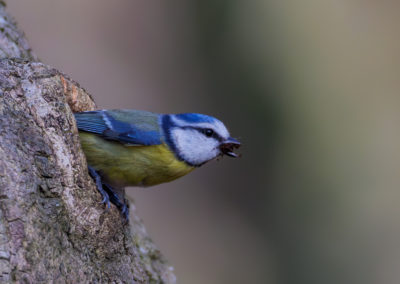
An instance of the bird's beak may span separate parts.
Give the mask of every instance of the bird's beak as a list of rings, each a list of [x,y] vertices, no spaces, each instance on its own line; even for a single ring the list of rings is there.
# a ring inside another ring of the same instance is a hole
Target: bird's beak
[[[233,151],[241,146],[241,143],[237,140],[231,137],[229,138],[220,144],[220,149],[222,153],[228,156],[236,158],[240,156]]]

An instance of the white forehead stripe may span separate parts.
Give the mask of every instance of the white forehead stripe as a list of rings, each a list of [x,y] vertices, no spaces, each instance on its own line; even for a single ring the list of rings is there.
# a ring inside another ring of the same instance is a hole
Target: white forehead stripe
[[[174,124],[180,127],[191,126],[189,127],[204,128],[209,128],[211,129],[223,138],[225,139],[229,138],[230,135],[227,129],[224,124],[220,121],[216,119],[215,118],[213,122],[198,122],[200,123],[189,122],[180,119],[173,115],[171,117]]]

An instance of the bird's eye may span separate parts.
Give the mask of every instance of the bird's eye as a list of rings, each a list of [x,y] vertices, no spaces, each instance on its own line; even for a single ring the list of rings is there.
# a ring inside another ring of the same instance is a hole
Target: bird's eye
[[[213,136],[214,132],[212,129],[206,129],[205,128],[204,133],[207,137],[209,137]]]

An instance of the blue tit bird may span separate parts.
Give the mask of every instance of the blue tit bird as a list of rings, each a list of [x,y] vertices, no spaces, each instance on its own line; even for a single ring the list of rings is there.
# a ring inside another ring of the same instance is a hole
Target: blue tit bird
[[[150,186],[174,180],[185,175],[209,161],[223,155],[234,157],[239,156],[233,151],[240,146],[240,142],[231,137],[225,125],[219,120],[211,116],[193,113],[175,114],[159,114],[145,111],[133,110],[100,110],[75,113],[82,148],[86,156],[90,174],[94,179],[98,189],[103,197],[103,202],[110,206],[110,201],[118,207],[126,217],[128,212],[125,200],[121,195],[121,189],[127,186]]]

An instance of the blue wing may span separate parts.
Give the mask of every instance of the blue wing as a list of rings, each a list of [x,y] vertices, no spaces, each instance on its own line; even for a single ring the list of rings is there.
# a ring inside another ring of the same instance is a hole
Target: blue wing
[[[160,115],[148,112],[132,110],[103,110],[99,111],[93,111],[77,113],[74,114],[77,122],[77,126],[79,130],[96,134],[108,140],[118,141],[124,144],[133,145],[158,145],[162,143],[158,119]]]

